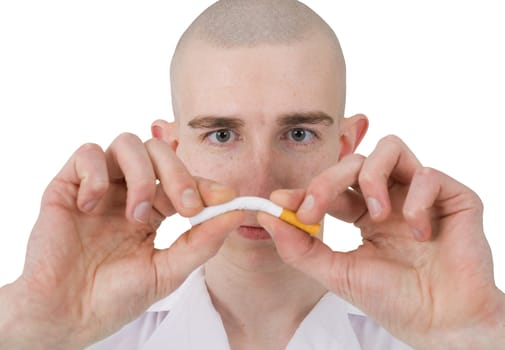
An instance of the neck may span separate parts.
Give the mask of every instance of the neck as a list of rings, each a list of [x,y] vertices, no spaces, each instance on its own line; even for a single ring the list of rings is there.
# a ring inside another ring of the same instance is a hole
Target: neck
[[[219,254],[207,262],[205,269],[205,278],[213,304],[221,316],[231,345],[233,349],[262,348],[285,348],[301,322],[323,295],[327,291],[311,278],[283,263],[275,252],[275,248],[261,247],[251,254],[226,254],[226,249],[222,249]],[[265,253],[270,249],[273,254]]]

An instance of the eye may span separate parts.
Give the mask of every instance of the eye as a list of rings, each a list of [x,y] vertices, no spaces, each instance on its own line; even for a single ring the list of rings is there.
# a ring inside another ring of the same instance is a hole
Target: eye
[[[234,131],[227,129],[221,129],[215,131],[209,132],[206,136],[209,141],[210,142],[214,144],[224,144],[232,142],[236,140],[237,139],[237,135]]]
[[[287,136],[289,140],[294,142],[301,143],[310,143],[316,136],[314,132],[310,130],[302,128],[294,128],[296,129],[289,130]]]

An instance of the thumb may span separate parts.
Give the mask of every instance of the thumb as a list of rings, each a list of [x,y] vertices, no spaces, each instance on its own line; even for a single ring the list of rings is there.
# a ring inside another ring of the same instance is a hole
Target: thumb
[[[153,261],[156,271],[157,288],[156,295],[161,298],[173,291],[185,280],[190,273],[216,254],[222,245],[228,234],[239,226],[243,221],[244,215],[242,211],[233,211],[216,217],[193,227],[180,236],[168,249],[160,250],[156,251]],[[230,200],[235,197],[236,193],[232,188],[206,179],[197,178],[199,192],[203,200],[206,205],[212,205],[222,203]]]
[[[312,277],[326,288],[361,309],[366,308],[367,295],[373,294],[372,290],[377,289],[370,282],[370,274],[376,274],[377,269],[382,269],[376,265],[376,261],[370,253],[369,259],[362,251],[340,252],[334,251],[319,238],[310,235],[268,214],[258,213],[258,222],[272,235],[279,255],[284,262]]]
[[[191,228],[179,237],[169,248],[156,251],[153,258],[153,262],[156,273],[156,297],[161,298],[167,295],[173,291],[186,279],[189,274],[216,254],[222,245],[228,234],[239,226],[243,220],[243,211],[234,211],[216,217]]]
[[[330,287],[329,283],[332,277],[329,272],[335,263],[338,253],[334,252],[317,237],[311,236],[289,224],[286,223],[273,216],[263,213],[258,213],[257,217],[259,224],[263,226],[271,235],[276,245],[277,252],[284,262],[302,271],[311,276],[326,287]]]
[[[377,257],[373,246],[365,244],[356,250],[348,252],[335,252],[318,238],[307,234],[300,230],[272,216],[261,213],[258,217],[258,221],[273,237],[279,255],[284,262],[312,277],[326,288],[373,317],[380,319],[385,315],[390,315],[392,310],[409,303],[409,298],[412,298],[412,291],[410,287],[416,284],[415,274],[407,273],[410,267],[399,264],[395,264],[393,260],[383,259]]]

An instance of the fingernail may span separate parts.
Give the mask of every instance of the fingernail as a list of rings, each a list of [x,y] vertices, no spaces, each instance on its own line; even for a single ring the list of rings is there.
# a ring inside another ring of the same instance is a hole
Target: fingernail
[[[262,224],[262,226],[268,234],[272,237],[273,237],[273,231],[271,227],[269,226],[271,225],[266,224]]]
[[[222,191],[228,188],[229,187],[220,183],[214,182],[212,182],[210,187],[212,191]]]
[[[152,129],[151,127],[153,137],[157,139],[161,139],[162,130],[160,126],[154,125],[153,124]]]
[[[161,226],[162,222],[162,220],[156,220],[153,222],[153,226],[156,230],[157,229]]]
[[[201,202],[198,196],[194,190],[190,188],[187,189],[182,192],[182,203],[184,207],[189,208],[196,208],[200,206]]]
[[[135,219],[136,220],[141,223],[148,223],[152,207],[151,203],[147,201],[145,201],[138,204],[135,209],[133,215]]]
[[[92,200],[83,205],[82,209],[84,212],[88,212],[92,210],[96,205],[98,201],[96,200]]]
[[[411,228],[412,233],[414,237],[417,241],[425,241],[424,236],[422,232],[416,228]]]
[[[372,197],[368,197],[366,201],[371,216],[374,217],[378,217],[381,213],[383,209],[380,203],[377,199]]]
[[[315,201],[313,195],[308,194],[310,195],[306,196],[299,209],[301,211],[309,211],[313,209]]]

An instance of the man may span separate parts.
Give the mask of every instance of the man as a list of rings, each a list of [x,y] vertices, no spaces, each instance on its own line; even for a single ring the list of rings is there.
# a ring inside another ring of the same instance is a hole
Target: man
[[[437,170],[424,168],[400,138],[389,136],[367,158],[353,154],[369,125],[363,114],[344,119],[345,89],[345,66],[340,47],[331,29],[314,13],[296,1],[220,1],[203,13],[183,35],[172,60],[172,85],[175,122],[155,121],[152,127],[153,139],[144,144],[132,134],[121,134],[104,153],[97,145],[85,145],[76,151],[45,192],[40,216],[31,235],[23,275],[13,284],[0,289],[1,311],[1,348],[79,349],[105,338],[91,349],[222,348],[258,349],[355,348],[414,348],[504,348],[505,296],[494,285],[490,252],[482,230],[482,204],[472,191]],[[319,223],[326,213],[355,224],[362,232],[363,246],[348,254],[332,252],[319,238],[312,237],[264,213],[231,212],[193,227],[164,252],[153,249],[154,233],[164,218],[177,212],[184,216],[193,216],[205,206],[225,202],[240,194],[266,197],[295,212],[304,223]]]

